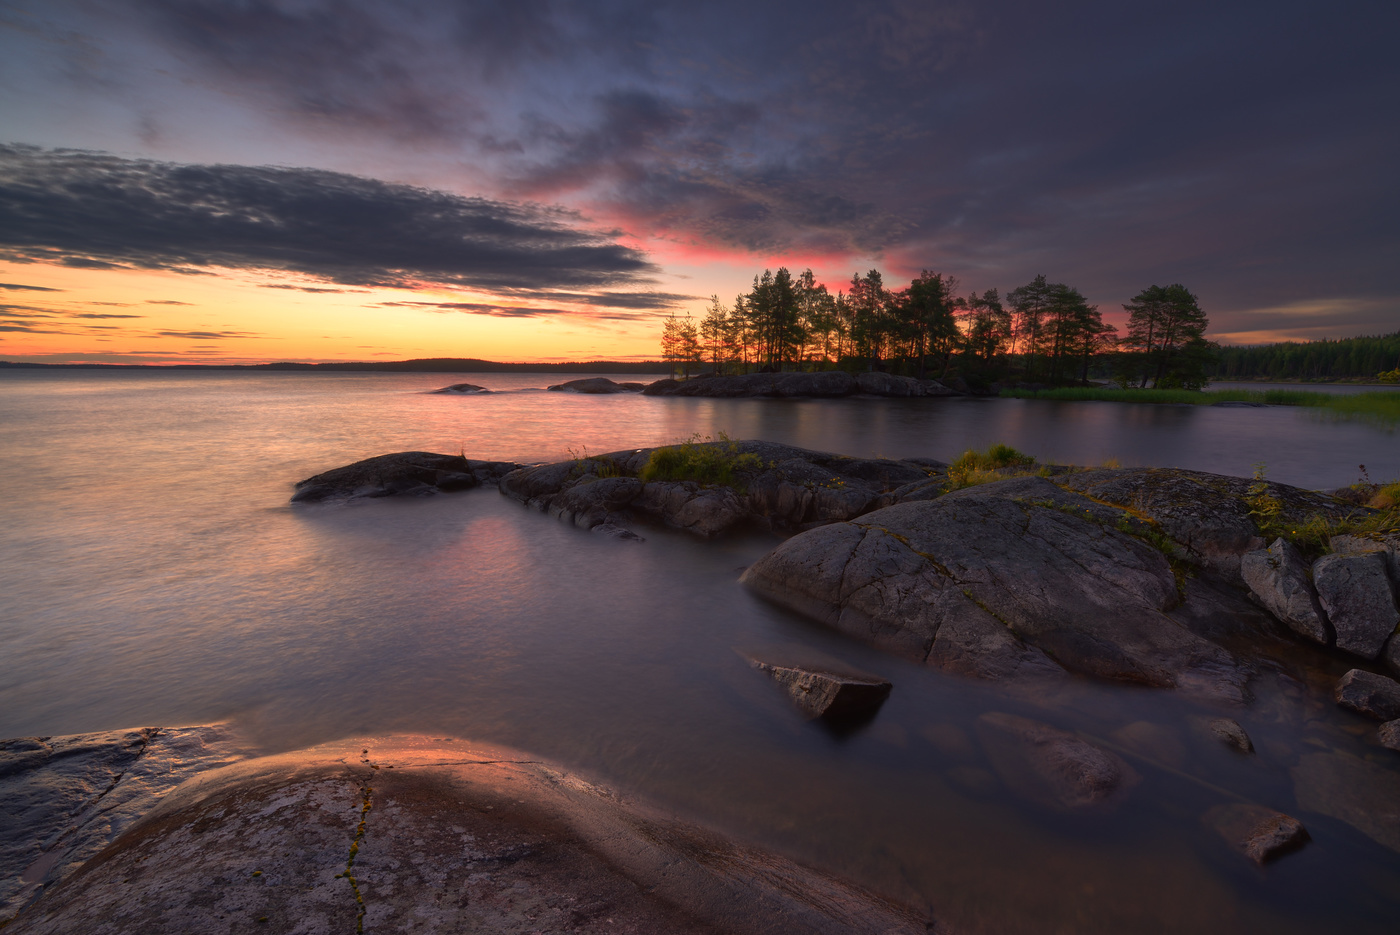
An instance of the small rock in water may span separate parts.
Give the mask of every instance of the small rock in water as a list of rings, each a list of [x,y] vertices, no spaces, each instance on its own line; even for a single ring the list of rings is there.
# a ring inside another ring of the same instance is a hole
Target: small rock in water
[[[1292,817],[1258,805],[1239,803],[1214,807],[1203,817],[1206,824],[1212,827],[1234,848],[1258,864],[1262,865],[1305,844],[1311,838],[1302,823]]]
[[[1362,714],[1384,721],[1389,721],[1400,718],[1400,683],[1384,676],[1358,669],[1352,669],[1345,674],[1337,684],[1334,695],[1336,702],[1340,705]]]
[[[756,660],[750,660],[753,666],[769,675],[783,687],[797,704],[813,718],[822,717],[831,720],[856,720],[874,715],[892,690],[891,683],[877,677],[860,674],[832,672],[798,666],[779,666]]]
[[[1209,734],[1240,753],[1250,754],[1254,753],[1254,746],[1247,732],[1238,722],[1231,718],[1202,718],[1197,721],[1200,727]]]
[[[1395,719],[1382,724],[1379,729],[1378,734],[1381,744],[1389,749],[1400,752],[1400,719]]]
[[[484,387],[467,383],[454,384],[431,392],[435,394],[453,394],[464,395],[487,394],[492,392]]]
[[[1376,658],[1400,621],[1383,552],[1331,554],[1322,557],[1313,565],[1313,577],[1320,601],[1336,633],[1336,646],[1368,659]]]
[[[613,538],[630,541],[646,541],[643,537],[619,525],[611,523],[603,523],[593,527],[590,531]]]

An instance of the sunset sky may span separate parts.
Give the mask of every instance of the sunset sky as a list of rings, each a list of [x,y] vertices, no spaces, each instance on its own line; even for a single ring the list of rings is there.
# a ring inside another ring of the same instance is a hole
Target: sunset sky
[[[898,286],[924,268],[956,275],[961,291],[1016,287],[1040,273],[1075,286],[1119,323],[1122,303],[1148,284],[1182,282],[1200,297],[1215,339],[1230,343],[1388,332],[1400,328],[1400,3],[1377,2],[853,2],[469,2],[465,0],[0,0],[0,360],[50,362],[243,362],[456,356],[508,360],[656,358],[661,315],[700,311],[713,292],[729,303],[763,267],[811,268],[834,291],[873,266]]]

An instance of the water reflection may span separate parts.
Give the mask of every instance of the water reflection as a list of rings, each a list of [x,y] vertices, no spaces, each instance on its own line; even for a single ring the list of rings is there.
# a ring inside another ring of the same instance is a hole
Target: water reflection
[[[0,547],[6,665],[0,672],[0,737],[233,718],[273,750],[357,732],[407,730],[468,736],[532,749],[935,912],[956,930],[993,932],[1389,931],[1400,903],[1398,858],[1345,824],[1307,814],[1314,844],[1261,874],[1224,847],[1199,817],[1232,793],[1287,811],[1295,807],[1288,767],[1303,747],[1375,754],[1347,730],[1349,715],[1284,678],[1262,682],[1260,703],[1239,716],[1260,750],[1248,761],[1193,731],[1191,718],[1212,712],[1171,694],[1088,684],[1054,698],[1016,697],[891,658],[760,602],[736,585],[737,572],[778,540],[762,534],[703,543],[655,529],[641,545],[593,536],[484,490],[447,497],[290,509],[291,481],[347,461],[392,450],[423,449],[527,460],[561,457],[569,446],[597,452],[723,432],[849,453],[947,457],[1001,440],[1056,461],[1170,464],[1247,473],[1253,460],[1268,461],[1274,477],[1323,487],[1347,482],[1355,461],[1379,476],[1400,475],[1392,439],[1365,426],[1313,423],[1288,410],[1211,410],[987,400],[825,401],[676,400],[523,392],[549,378],[482,374],[469,381],[512,392],[462,397],[423,394],[457,375],[11,375],[0,384],[0,460],[10,485]],[[1008,795],[977,743],[977,718],[990,710],[1026,715],[1127,748],[1138,723],[1173,737],[1132,761],[1145,778],[1122,809],[1094,819],[1056,817]],[[737,651],[762,646],[823,653],[893,680],[896,689],[868,730],[841,738],[802,720]]]

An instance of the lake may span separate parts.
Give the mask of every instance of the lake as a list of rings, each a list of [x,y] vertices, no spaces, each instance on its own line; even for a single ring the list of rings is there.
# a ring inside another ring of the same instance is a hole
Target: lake
[[[931,912],[960,932],[1390,932],[1400,914],[1400,856],[1332,818],[1301,812],[1314,843],[1261,872],[1224,847],[1199,819],[1226,791],[1296,813],[1288,767],[1300,748],[1323,746],[1369,755],[1346,712],[1297,697],[1285,680],[1261,679],[1258,705],[1238,713],[1260,751],[1248,760],[1191,732],[1191,717],[1215,712],[1171,693],[1085,683],[1052,703],[1008,698],[993,687],[922,668],[837,636],[756,598],[737,585],[738,572],[781,540],[761,531],[709,542],[639,525],[646,543],[613,540],[570,527],[486,489],[426,499],[291,507],[294,481],[371,455],[414,449],[534,462],[723,433],[855,455],[951,457],[1003,441],[1046,461],[1177,466],[1248,476],[1262,462],[1271,479],[1319,489],[1352,483],[1363,463],[1374,480],[1400,478],[1400,444],[1394,431],[1299,408],[1239,409],[984,399],[709,400],[547,393],[544,386],[584,375],[73,371],[0,371],[0,461],[8,490],[0,536],[0,737],[229,720],[270,751],[361,733],[403,731],[471,737],[533,752]],[[1135,762],[1144,779],[1120,810],[1091,818],[1048,815],[1004,792],[979,751],[973,721],[987,711],[1012,711],[1102,738],[1143,720],[1179,733],[1188,766],[1172,772]],[[873,724],[846,736],[803,721],[743,652],[819,655],[886,676],[896,688]],[[464,397],[427,391],[465,380],[499,392]]]

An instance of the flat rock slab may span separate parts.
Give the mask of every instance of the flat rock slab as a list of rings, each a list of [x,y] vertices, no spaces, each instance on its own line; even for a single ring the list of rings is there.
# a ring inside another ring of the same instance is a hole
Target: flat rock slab
[[[823,670],[811,667],[775,665],[751,658],[751,664],[768,675],[786,690],[797,706],[812,718],[823,717],[835,721],[863,719],[873,716],[892,691],[891,683],[876,676]]]
[[[153,808],[171,790],[197,772],[227,765],[246,756],[246,751],[233,734],[220,724],[186,728],[154,728],[52,737],[34,737],[0,741],[0,923],[9,918],[43,890],[72,873]]]
[[[1205,823],[1216,830],[1230,846],[1258,864],[1262,865],[1301,847],[1311,839],[1301,822],[1290,816],[1255,804],[1235,803],[1214,807],[1203,816]]]
[[[1384,721],[1400,718],[1400,683],[1387,677],[1359,669],[1353,669],[1344,674],[1335,687],[1334,696],[1337,703],[1359,713]]]
[[[1076,811],[1113,805],[1140,781],[1140,776],[1119,756],[1071,733],[1034,720],[1002,712],[993,712],[979,716],[976,726],[982,745],[1002,782],[1015,793],[1042,806],[1061,811]]]
[[[309,933],[364,932],[619,933],[926,933],[935,924],[822,874],[625,801],[614,793],[511,750],[425,737],[395,737],[338,743],[204,774],[167,799],[153,814],[12,923],[11,932],[74,935],[102,932],[196,935],[256,931]]]
[[[346,500],[395,496],[421,496],[472,488],[488,482],[494,482],[520,466],[514,463],[474,460],[459,456],[414,451],[377,456],[319,474],[298,482],[291,500],[296,503],[332,500]]]
[[[1336,647],[1369,659],[1376,659],[1400,622],[1400,614],[1389,577],[1385,554],[1378,552],[1331,554],[1322,557],[1313,565],[1313,579],[1322,605],[1336,634]]]

